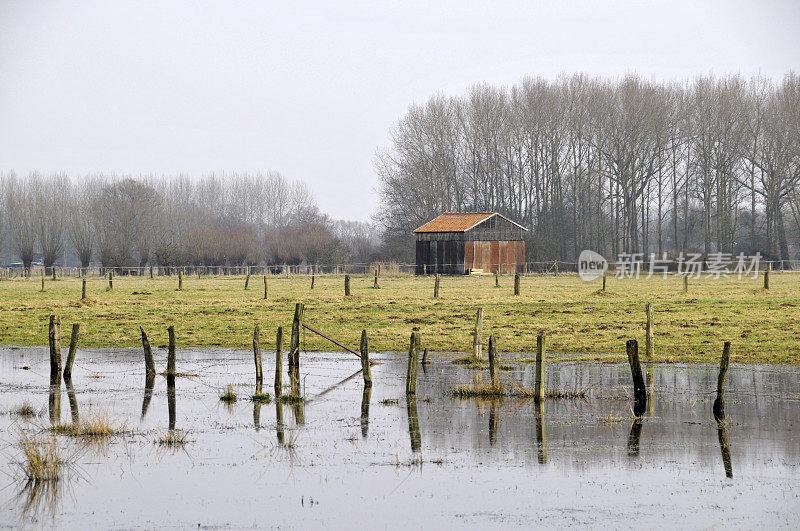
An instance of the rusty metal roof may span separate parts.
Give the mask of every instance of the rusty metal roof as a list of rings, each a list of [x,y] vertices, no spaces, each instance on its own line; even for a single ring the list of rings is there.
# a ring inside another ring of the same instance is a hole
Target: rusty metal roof
[[[418,228],[413,232],[418,233],[443,232],[465,232],[486,220],[496,215],[501,217],[525,230],[522,226],[495,212],[446,212]]]

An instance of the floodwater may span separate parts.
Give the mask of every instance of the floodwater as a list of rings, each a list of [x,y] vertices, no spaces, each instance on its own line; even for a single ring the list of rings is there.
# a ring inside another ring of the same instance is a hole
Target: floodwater
[[[300,375],[305,404],[255,405],[248,399],[254,390],[254,362],[250,352],[221,349],[178,351],[177,371],[195,374],[178,378],[172,390],[158,374],[148,391],[140,349],[78,350],[71,384],[51,394],[47,348],[1,348],[0,353],[0,527],[129,528],[133,527],[432,528],[503,526],[582,526],[670,528],[795,528],[800,514],[800,373],[796,367],[730,366],[723,429],[711,414],[717,379],[716,366],[654,365],[645,368],[650,383],[648,409],[642,421],[631,419],[631,375],[626,364],[547,363],[547,389],[588,390],[586,399],[535,401],[458,399],[451,396],[453,386],[471,381],[476,371],[442,360],[420,369],[417,399],[408,401],[404,393],[406,362],[404,354],[376,353],[372,389],[365,392],[358,359],[347,353],[302,353]],[[41,433],[54,421],[84,420],[102,414],[124,431],[103,443],[87,444],[64,434],[56,439],[69,461],[63,479],[51,485],[30,486],[19,476],[17,442],[20,432]],[[511,363],[503,378],[532,388],[534,366]],[[185,446],[171,449],[155,443],[170,427],[187,433]],[[264,391],[273,392],[274,355],[264,353]],[[229,407],[218,399],[231,382],[240,399]],[[38,413],[27,419],[12,411],[28,401]],[[164,350],[157,350],[157,367],[165,367]]]

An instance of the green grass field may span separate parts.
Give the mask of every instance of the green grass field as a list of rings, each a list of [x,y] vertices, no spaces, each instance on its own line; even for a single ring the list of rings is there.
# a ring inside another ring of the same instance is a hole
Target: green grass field
[[[352,276],[352,296],[344,297],[343,276],[320,276],[311,291],[309,276],[270,277],[268,299],[263,298],[263,278],[252,276],[249,290],[244,291],[244,277],[184,277],[182,291],[177,290],[177,277],[147,278],[115,276],[113,290],[107,292],[105,279],[89,279],[87,300],[80,301],[81,279],[48,280],[42,293],[40,278],[0,280],[0,345],[47,345],[47,318],[51,313],[61,315],[63,342],[68,342],[71,323],[81,323],[81,347],[140,346],[139,324],[144,326],[154,346],[166,345],[166,327],[175,324],[179,346],[220,346],[250,349],[254,323],[262,327],[262,349],[274,348],[275,329],[282,324],[288,338],[295,302],[304,302],[306,323],[357,350],[361,329],[368,330],[371,350],[404,350],[413,327],[420,329],[424,346],[435,352],[470,352],[476,308],[484,307],[484,346],[494,333],[501,352],[528,353],[535,350],[537,333],[547,333],[547,352],[566,354],[568,358],[622,360],[626,339],[638,339],[643,356],[644,346],[645,302],[654,303],[655,361],[717,362],[725,340],[733,341],[732,360],[737,362],[796,363],[800,360],[800,275],[772,273],[769,292],[762,289],[762,279],[691,280],[688,293],[683,293],[682,278],[620,279],[608,278],[607,292],[600,292],[600,279],[587,284],[574,275],[523,277],[520,297],[513,295],[513,277],[501,277],[498,289],[492,276],[442,277],[440,297],[433,299],[433,277],[382,276],[379,289],[372,289],[372,277]],[[337,350],[333,345],[307,331],[303,337],[305,350]]]

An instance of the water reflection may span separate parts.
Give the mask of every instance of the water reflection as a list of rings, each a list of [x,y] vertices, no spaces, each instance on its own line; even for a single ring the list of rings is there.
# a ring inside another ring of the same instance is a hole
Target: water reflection
[[[412,452],[420,452],[421,448],[421,439],[420,430],[417,407],[417,400],[416,395],[406,395],[409,432],[411,447]]]
[[[489,441],[491,446],[494,446],[497,436],[498,426],[499,422],[498,415],[498,411],[500,400],[490,400],[489,423]]]
[[[723,463],[727,478],[732,478],[733,475],[730,450],[727,438],[727,434],[725,424],[724,422],[718,422],[718,436]]]
[[[72,424],[75,425],[79,424],[79,416],[78,405],[76,396],[74,388],[72,382],[71,376],[64,376],[64,380],[67,391],[70,407]]]
[[[59,372],[55,374],[51,374],[48,401],[48,406],[50,423],[54,426],[60,424],[61,414],[61,376]]]
[[[175,376],[167,376],[167,392],[168,404],[169,426],[169,430],[174,430],[176,422],[176,401]]]
[[[362,393],[361,410],[361,414],[360,418],[362,438],[366,439],[368,435],[369,421],[369,411],[371,396],[372,386],[367,386],[365,385]]]
[[[637,416],[632,423],[627,444],[627,451],[629,456],[638,456],[640,449],[640,441],[642,430],[642,425],[643,423],[641,417]]]
[[[253,402],[253,421],[255,430],[258,431],[260,430],[260,412],[262,404],[260,400],[254,399]],[[262,395],[262,382],[259,378],[256,381],[254,396],[258,397],[258,396]]]
[[[536,412],[535,410],[536,424],[537,450],[538,464],[547,464],[546,431],[544,405],[544,401],[535,401]]]
[[[155,376],[154,374],[147,374],[146,376],[144,393],[141,412],[140,420],[144,420],[151,400],[154,386]]]
[[[275,402],[276,412],[276,432],[277,442],[280,446],[284,444],[285,437],[284,428],[283,407],[278,397]]]

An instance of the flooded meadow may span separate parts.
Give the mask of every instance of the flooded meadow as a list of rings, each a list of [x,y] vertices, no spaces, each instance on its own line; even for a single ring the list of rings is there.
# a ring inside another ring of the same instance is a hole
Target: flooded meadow
[[[642,419],[633,418],[631,372],[627,364],[547,361],[546,388],[553,396],[542,402],[511,396],[491,399],[455,397],[453,389],[487,373],[440,358],[420,368],[416,398],[405,396],[407,353],[373,354],[372,387],[364,387],[359,359],[347,353],[302,353],[299,386],[303,400],[276,400],[273,389],[274,353],[264,355],[265,382],[257,398],[252,352],[225,349],[179,350],[174,386],[161,374],[146,379],[141,349],[78,349],[71,380],[49,384],[48,348],[0,348],[0,468],[0,527],[78,527],[82,528],[191,527],[369,528],[527,526],[689,527],[795,528],[800,513],[800,370],[791,366],[732,365],[728,373],[724,422],[715,421],[711,410],[716,391],[718,366],[646,363],[648,403]],[[57,481],[26,480],[24,438],[53,441],[63,466]],[[505,355],[502,377],[505,386],[533,387],[535,367]],[[156,349],[156,364],[163,368],[166,351]]]

